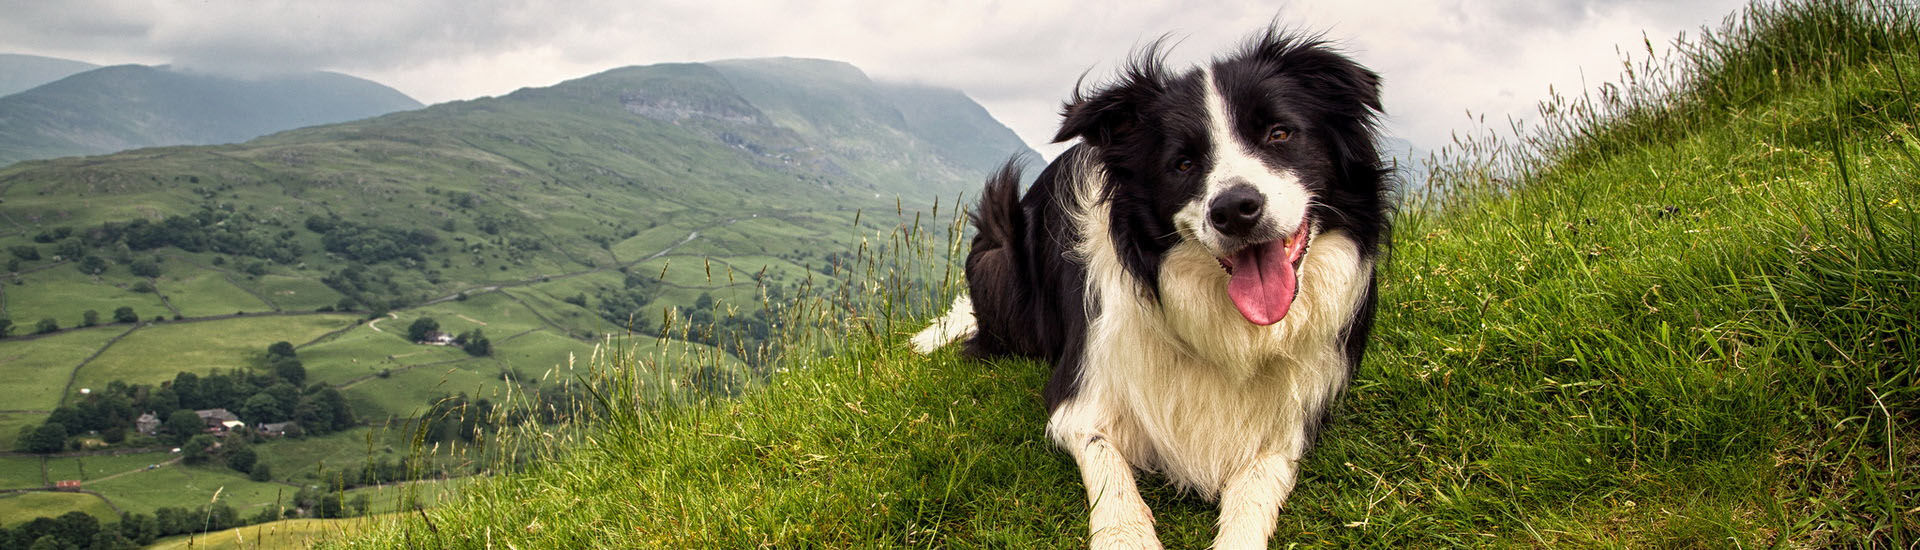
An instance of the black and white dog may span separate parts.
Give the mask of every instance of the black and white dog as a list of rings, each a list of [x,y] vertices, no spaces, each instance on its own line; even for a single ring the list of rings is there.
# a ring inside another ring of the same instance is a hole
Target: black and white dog
[[[1168,70],[1154,47],[1138,55],[1116,81],[1072,98],[1055,141],[1082,140],[1050,164],[1022,198],[1018,170],[1010,164],[988,182],[972,221],[979,231],[965,264],[970,293],[913,341],[923,353],[970,335],[965,351],[971,356],[1022,356],[1050,360],[1054,372],[1043,393],[1050,416],[1045,432],[1077,461],[1088,494],[1093,547],[1158,547],[1151,516],[1136,488],[1132,469],[1161,473],[1172,483],[1221,504],[1217,548],[1264,548],[1320,424],[1362,357],[1373,319],[1376,264],[1387,242],[1388,178],[1375,148],[1375,121],[1380,111],[1379,76],[1311,37],[1269,29],[1235,53],[1181,73]]]

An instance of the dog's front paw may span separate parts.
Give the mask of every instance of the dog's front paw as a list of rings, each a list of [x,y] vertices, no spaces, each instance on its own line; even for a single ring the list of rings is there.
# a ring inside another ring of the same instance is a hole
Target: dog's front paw
[[[1122,524],[1101,529],[1092,533],[1090,548],[1094,550],[1161,550],[1162,546],[1150,524]]]

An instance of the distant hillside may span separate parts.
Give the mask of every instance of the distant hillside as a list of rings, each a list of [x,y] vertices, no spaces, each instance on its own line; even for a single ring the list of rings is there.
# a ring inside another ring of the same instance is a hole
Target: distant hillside
[[[16,54],[0,54],[0,97],[23,91],[98,67],[90,63],[50,57]]]
[[[422,106],[418,102],[384,85],[342,74],[322,72],[251,79],[234,78],[151,66],[119,65],[86,71],[0,98],[0,166],[21,160],[107,153],[150,146],[232,143],[294,128],[359,119]]]
[[[93,415],[88,426],[59,422],[192,375],[208,382],[233,371],[268,376],[263,350],[283,341],[298,353],[300,388],[330,387],[349,407],[359,427],[252,445],[270,474],[174,463],[165,451],[87,462],[85,494],[38,490],[76,470],[71,464],[24,453],[0,456],[0,489],[36,491],[0,504],[0,528],[78,510],[115,522],[114,510],[145,514],[218,500],[253,518],[258,510],[279,510],[300,487],[332,486],[335,472],[371,484],[363,472],[405,455],[411,429],[389,419],[433,417],[448,397],[506,404],[509,396],[571,401],[574,365],[595,356],[610,335],[630,334],[633,348],[686,351],[707,361],[664,368],[649,375],[675,386],[726,395],[768,375],[770,340],[802,297],[850,291],[852,251],[901,250],[884,236],[896,226],[929,227],[932,203],[950,220],[954,194],[975,189],[998,160],[1027,148],[959,92],[875,84],[850,64],[780,59],[626,67],[542,88],[272,134],[240,144],[146,148],[99,156],[29,160],[0,170],[0,394],[20,395],[0,411],[0,450],[38,448],[67,428],[67,445],[92,445],[87,429],[130,429],[134,413]],[[226,407],[251,425],[303,419],[264,400],[224,391],[177,408]],[[475,473],[477,462],[464,458],[418,470],[451,477]],[[466,345],[425,345],[428,326]],[[153,442],[131,435],[115,451]]]
[[[813,60],[779,59],[620,68],[542,88],[274,134],[241,144],[147,148],[107,155],[33,160],[0,169],[0,250],[5,250],[0,317],[15,319],[18,335],[37,319],[70,328],[125,306],[139,319],[178,318],[217,328],[229,314],[270,312],[303,317],[322,310],[470,319],[493,332],[517,328],[498,344],[510,367],[535,372],[589,351],[599,335],[626,331],[659,334],[668,307],[698,323],[731,322],[733,353],[765,340],[770,317],[760,314],[771,297],[817,289],[844,272],[845,255],[864,238],[891,227],[901,200],[910,224],[915,211],[973,190],[1002,158],[1029,150],[1012,133],[956,91],[899,88],[873,82],[849,64]],[[339,384],[434,357],[365,346],[408,345],[370,326],[317,346],[341,351],[309,362],[315,373],[337,368]],[[349,400],[368,399],[367,410],[403,414],[432,387],[410,387],[404,393],[346,391]],[[204,370],[243,361],[156,364],[150,370]],[[722,336],[676,334],[679,339],[719,345]],[[81,374],[77,383],[103,385],[112,379]],[[405,386],[381,377],[368,386]],[[490,372],[501,363],[474,363]],[[498,386],[498,376],[474,383]]]

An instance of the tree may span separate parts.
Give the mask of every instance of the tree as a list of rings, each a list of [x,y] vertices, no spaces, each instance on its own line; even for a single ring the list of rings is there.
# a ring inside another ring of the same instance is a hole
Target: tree
[[[106,261],[98,256],[94,255],[85,255],[78,263],[77,267],[83,273],[89,275],[98,275],[104,273],[108,266]]]
[[[225,375],[214,374],[202,379],[200,386],[201,397],[206,408],[224,408],[233,409],[238,408],[243,403],[246,396],[240,392],[233,378]]]
[[[272,478],[270,463],[256,462],[249,473],[249,479],[258,482],[269,482]]]
[[[0,338],[4,338],[10,335],[13,327],[13,323],[10,319],[4,318],[0,318]]]
[[[202,394],[200,379],[197,374],[190,372],[178,372],[169,386],[178,398],[180,408],[193,409],[209,408]]]
[[[272,422],[284,420],[291,413],[277,399],[265,392],[260,392],[249,398],[241,408],[242,414],[249,420],[255,423]]]
[[[59,422],[47,422],[29,432],[26,437],[17,442],[17,447],[23,452],[44,454],[58,452],[64,447],[68,436],[67,428]]]
[[[227,461],[227,465],[234,470],[245,473],[250,473],[258,464],[258,455],[256,451],[250,447],[242,447],[231,453]]]
[[[99,324],[99,312],[90,309],[83,312],[83,319],[81,325],[83,327],[92,327]]]
[[[314,400],[325,405],[325,410],[330,413],[330,418],[332,431],[344,430],[351,427],[357,423],[355,415],[342,393],[335,388],[329,386],[322,389],[314,395]]]
[[[59,327],[57,321],[51,318],[44,318],[36,324],[36,334],[46,334],[58,331]]]
[[[267,349],[268,358],[279,357],[283,357],[292,358],[296,356],[296,351],[293,345],[286,341],[280,341],[270,345]]]
[[[128,306],[122,306],[115,309],[113,313],[115,323],[138,323],[139,317],[132,307]]]
[[[429,334],[438,330],[439,324],[435,320],[430,317],[421,317],[413,322],[408,329],[408,339],[412,342],[422,342],[427,340]]]
[[[81,511],[71,511],[55,518],[56,527],[55,535],[64,542],[74,545],[90,542],[100,530],[99,521],[91,515]]]
[[[291,356],[274,356],[270,355],[274,374],[285,382],[296,385],[303,384],[305,380],[306,372],[301,361]]]
[[[202,434],[205,429],[205,422],[191,409],[178,409],[169,414],[164,424],[164,428],[173,435],[172,439],[177,444],[184,442],[196,435]]]
[[[158,526],[154,516],[146,514],[123,513],[119,525],[120,535],[141,546],[151,545],[158,535]]]
[[[462,335],[462,349],[473,356],[487,356],[491,354],[491,347],[490,340],[486,337],[481,329],[477,328],[466,334]]]
[[[41,259],[40,255],[37,248],[31,245],[19,245],[9,248],[10,251],[16,258],[27,261],[35,261]]]
[[[135,276],[148,278],[157,277],[162,273],[157,259],[151,258],[143,258],[131,262],[128,266],[129,271]]]
[[[219,442],[213,435],[202,433],[190,438],[181,446],[184,462],[188,464],[202,464],[213,458],[215,447]]]
[[[168,536],[183,533],[198,526],[184,509],[173,507],[160,507],[155,510],[154,515],[156,526],[155,532],[157,536]]]

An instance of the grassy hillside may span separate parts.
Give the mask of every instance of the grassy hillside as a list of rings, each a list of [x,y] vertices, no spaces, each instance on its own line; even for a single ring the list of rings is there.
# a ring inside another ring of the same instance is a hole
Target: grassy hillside
[[[142,147],[226,143],[237,142],[288,129],[360,119],[396,111],[420,108],[421,104],[394,89],[370,81],[336,73],[321,72],[256,78],[238,78],[190,72],[163,66],[120,65],[82,72],[0,98],[0,167],[21,160],[106,153]]]
[[[419,418],[449,397],[496,402],[561,396],[607,335],[636,331],[640,352],[700,353],[710,361],[661,376],[723,394],[768,375],[759,345],[789,298],[845,284],[850,249],[982,176],[997,160],[942,154],[943,141],[970,135],[976,149],[1026,150],[1012,134],[959,94],[927,92],[929,106],[891,95],[850,65],[807,59],[627,67],[544,88],[345,123],[290,131],[235,145],[143,149],[105,156],[29,161],[0,169],[0,318],[0,390],[30,396],[0,405],[0,450],[14,450],[28,430],[94,402],[118,380],[137,406],[185,373],[249,372],[259,388],[274,384],[266,346],[287,341],[303,366],[299,391],[335,390],[363,426],[322,436],[254,443],[271,476],[262,483],[214,462],[199,466],[168,465],[99,482],[92,500],[64,498],[0,526],[105,503],[135,512],[205,505],[214,495],[249,518],[344,473],[360,483],[363,466],[431,453],[424,477],[462,476],[497,466],[468,456],[486,454],[488,442],[418,446]],[[483,330],[492,345],[487,355],[409,341],[408,325],[430,317],[449,335]],[[39,490],[64,477],[40,471],[46,457],[0,455],[0,489]],[[104,444],[107,436],[73,429],[68,449]],[[115,447],[170,448],[174,442],[134,435]],[[240,397],[225,405],[253,425],[285,418],[252,418]]]
[[[1515,164],[1457,163],[1437,174],[1448,193],[1400,212],[1392,260],[1385,265],[1378,339],[1281,516],[1278,547],[1905,547],[1920,537],[1920,447],[1914,446],[1920,340],[1910,323],[1920,316],[1920,137],[1913,123],[1920,50],[1911,7],[1833,2],[1751,7],[1727,28],[1692,39],[1654,82],[1626,83],[1616,100],[1560,103],[1534,141],[1505,146]],[[1084,543],[1085,508],[1071,461],[1042,438],[1041,365],[914,356],[901,345],[914,316],[941,300],[924,292],[880,293],[909,253],[869,257],[873,299],[826,304],[819,312],[841,338],[836,354],[796,358],[769,386],[736,401],[659,409],[658,357],[617,355],[597,364],[608,416],[574,437],[528,433],[520,440],[555,457],[529,471],[478,481],[454,504],[392,520],[325,547],[1075,547]],[[1147,497],[1168,547],[1202,547],[1216,518],[1211,505],[1157,487],[1149,475]]]

